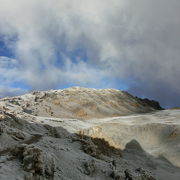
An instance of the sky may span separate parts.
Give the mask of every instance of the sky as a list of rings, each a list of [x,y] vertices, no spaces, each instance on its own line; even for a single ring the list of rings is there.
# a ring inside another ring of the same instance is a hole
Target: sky
[[[99,88],[115,88],[125,90],[139,97],[146,97],[159,101],[163,107],[169,107],[180,106],[180,4],[180,0],[33,0],[29,1],[21,0],[0,0],[0,97],[11,96],[22,94],[32,90],[43,90],[64,88],[73,86],[77,86]]]

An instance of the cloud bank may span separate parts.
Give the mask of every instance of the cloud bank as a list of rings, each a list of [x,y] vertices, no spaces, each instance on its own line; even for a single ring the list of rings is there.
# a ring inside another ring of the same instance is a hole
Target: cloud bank
[[[123,82],[131,93],[140,96],[144,96],[157,99],[165,106],[175,106],[180,104],[180,45],[180,0],[138,0],[134,1],[130,0],[67,0],[33,0],[29,1],[19,0],[14,1],[10,0],[0,0],[0,36],[4,44],[15,54],[12,61],[6,57],[1,56],[0,61],[0,72],[2,85],[7,87],[13,84],[21,81],[27,83],[30,88],[35,89],[45,89],[62,87],[68,85],[77,85],[93,87],[121,87]],[[6,64],[3,59],[7,58]]]

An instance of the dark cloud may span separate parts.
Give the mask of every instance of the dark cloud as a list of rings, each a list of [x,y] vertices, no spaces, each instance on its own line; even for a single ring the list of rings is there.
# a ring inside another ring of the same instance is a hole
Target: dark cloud
[[[164,83],[166,82],[161,82],[157,81],[156,83],[154,82],[146,81],[148,82],[140,82],[133,86],[132,85],[128,91],[132,94],[139,97],[143,97],[143,98],[147,97],[151,99],[154,99],[160,102],[161,102],[161,104],[164,108],[175,107],[179,107],[180,101],[180,95],[178,91],[176,91],[172,88],[168,87],[168,84]]]

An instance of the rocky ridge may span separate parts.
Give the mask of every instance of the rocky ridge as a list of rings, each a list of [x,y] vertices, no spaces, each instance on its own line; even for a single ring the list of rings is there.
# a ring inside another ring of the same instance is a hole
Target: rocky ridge
[[[98,89],[88,88],[72,87],[74,88],[69,88],[61,90],[37,91],[21,96],[10,98],[5,98],[1,100],[6,108],[12,108],[8,107],[8,103],[11,106],[16,106],[22,111],[28,114],[32,114],[32,115],[49,117],[66,118],[89,119],[94,118],[113,117],[117,116],[128,115],[136,113],[145,113],[150,112],[156,110],[160,110],[162,109],[158,102],[151,100],[138,98],[133,96],[126,92],[114,89]]]

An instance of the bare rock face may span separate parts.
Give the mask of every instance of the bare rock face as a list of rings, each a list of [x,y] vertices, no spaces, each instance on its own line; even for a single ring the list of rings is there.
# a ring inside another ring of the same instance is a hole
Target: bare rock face
[[[159,102],[155,101],[156,100],[152,100],[146,99],[148,98],[142,99],[138,98],[141,102],[150,106],[157,110],[162,110],[164,109],[160,106]]]

